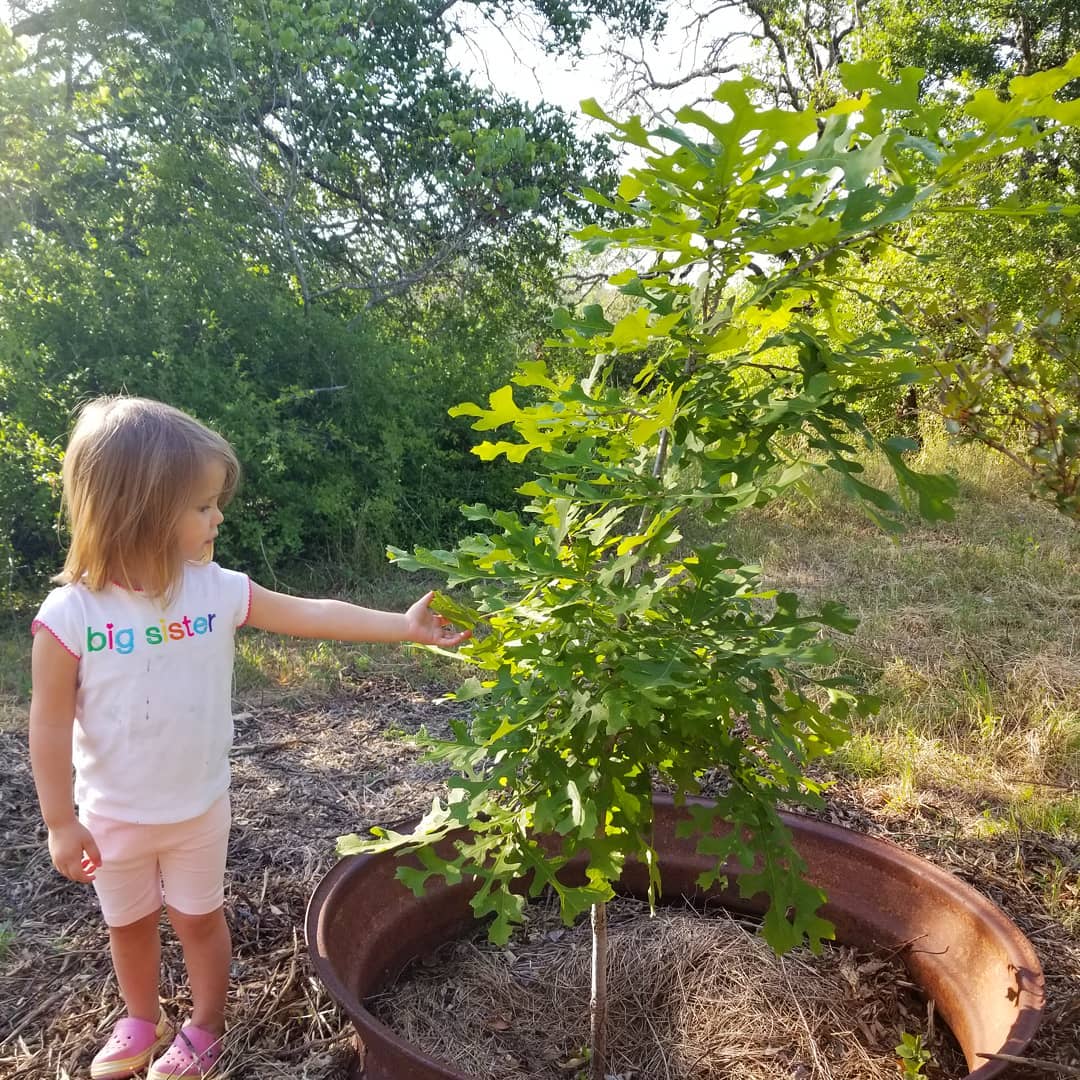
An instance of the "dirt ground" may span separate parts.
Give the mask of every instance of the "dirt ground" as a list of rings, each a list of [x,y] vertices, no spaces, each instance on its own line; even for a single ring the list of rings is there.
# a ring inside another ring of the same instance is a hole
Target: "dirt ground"
[[[421,726],[443,731],[453,706],[436,701],[439,691],[386,677],[359,680],[332,700],[306,705],[252,699],[237,716],[234,755],[233,816],[226,906],[235,939],[229,1046],[219,1075],[225,1080],[344,1080],[349,1054],[349,1028],[333,1002],[313,978],[303,938],[303,917],[309,894],[333,861],[336,836],[375,824],[395,823],[426,808],[442,777],[401,739]],[[0,1076],[5,1080],[60,1080],[88,1075],[89,1060],[122,1009],[107,958],[107,937],[90,890],[59,878],[49,864],[29,770],[25,731],[17,722],[0,727]],[[973,811],[944,792],[920,801],[917,811],[894,814],[872,785],[838,784],[829,800],[828,818],[902,844],[945,867],[989,896],[1026,932],[1040,954],[1047,976],[1048,1010],[1029,1056],[1080,1069],[1080,935],[1066,927],[1060,914],[1080,908],[1080,836],[1064,840],[1037,833],[977,840],[958,838],[957,820]],[[188,1005],[178,948],[165,933],[163,988],[166,1009],[173,1018],[184,1018]],[[1059,866],[1072,868],[1057,913],[1050,912],[1036,884]],[[1018,1066],[1015,1080],[1053,1077],[1053,1070]]]

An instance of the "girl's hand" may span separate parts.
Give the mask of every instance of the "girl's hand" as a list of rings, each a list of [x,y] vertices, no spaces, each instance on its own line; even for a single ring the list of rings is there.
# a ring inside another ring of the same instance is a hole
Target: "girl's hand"
[[[95,840],[89,830],[76,819],[67,824],[49,829],[48,846],[53,865],[65,877],[78,883],[89,883],[93,881],[94,872],[101,864],[101,856]]]
[[[449,648],[457,645],[471,636],[471,631],[457,631],[446,617],[431,610],[429,605],[435,593],[431,591],[410,607],[406,613],[407,629],[407,640],[420,644],[432,645]]]

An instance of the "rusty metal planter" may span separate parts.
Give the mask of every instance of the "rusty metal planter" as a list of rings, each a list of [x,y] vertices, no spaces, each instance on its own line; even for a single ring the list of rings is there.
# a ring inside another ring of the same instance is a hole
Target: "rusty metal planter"
[[[837,940],[866,949],[900,950],[911,977],[933,1001],[961,1045],[970,1070],[967,1080],[990,1080],[1007,1072],[1008,1064],[979,1058],[979,1053],[1022,1054],[1041,1020],[1044,1001],[1043,971],[1029,942],[999,909],[959,879],[894,845],[806,817],[784,815],[812,881],[830,897],[823,914],[836,925]],[[314,891],[306,916],[307,942],[316,973],[356,1026],[360,1054],[355,1074],[371,1080],[476,1080],[430,1057],[398,1036],[364,1008],[365,999],[392,981],[409,962],[466,931],[472,922],[470,885],[447,886],[433,880],[427,893],[418,899],[393,877],[399,861],[393,856],[349,856],[335,865]],[[733,887],[702,892],[694,882],[710,861],[694,853],[694,841],[675,837],[675,827],[682,814],[668,798],[656,798],[656,846],[660,854],[665,899],[712,899],[735,911],[760,912],[764,904],[741,899]],[[619,891],[643,897],[648,879],[642,866],[628,863]]]

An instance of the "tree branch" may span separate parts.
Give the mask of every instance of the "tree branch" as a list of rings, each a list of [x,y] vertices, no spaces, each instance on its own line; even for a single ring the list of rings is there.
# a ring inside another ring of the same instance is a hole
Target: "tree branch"
[[[780,74],[788,93],[790,101],[795,111],[802,111],[803,107],[802,96],[792,81],[788,54],[782,38],[773,26],[771,22],[765,0],[747,0],[747,7],[761,21],[763,35],[770,41],[777,52],[781,67]]]

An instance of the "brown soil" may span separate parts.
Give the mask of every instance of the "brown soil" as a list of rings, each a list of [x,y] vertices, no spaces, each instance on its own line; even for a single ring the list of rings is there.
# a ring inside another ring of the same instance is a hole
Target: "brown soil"
[[[335,837],[374,824],[394,824],[425,809],[442,776],[401,738],[424,723],[431,731],[444,731],[451,706],[434,702],[439,692],[386,678],[356,682],[333,700],[311,705],[252,702],[238,714],[233,793],[234,818],[226,906],[235,937],[230,1046],[223,1061],[222,1080],[338,1080],[345,1076],[350,1027],[312,975],[301,930],[306,901],[318,879],[334,861]],[[107,937],[90,890],[59,878],[49,864],[29,770],[24,715],[7,709],[0,730],[0,1076],[7,1080],[63,1080],[87,1075],[89,1059],[122,1009],[107,957]],[[827,815],[834,820],[892,839],[960,875],[1000,905],[1031,938],[1042,958],[1048,981],[1048,1014],[1029,1054],[1065,1065],[1080,1066],[1080,896],[1065,891],[1055,912],[1048,910],[1038,883],[1062,867],[1080,868],[1080,838],[1065,840],[1036,833],[982,840],[958,839],[957,821],[972,810],[944,794],[901,816],[891,814],[872,788],[850,785],[834,788]],[[854,965],[860,984],[901,1013],[901,1029],[925,1031],[925,1011],[901,991],[897,978],[869,978],[864,960],[840,952],[832,975],[850,984],[843,965]],[[830,1033],[817,1054],[783,1050],[770,1077],[827,1078]],[[189,1007],[178,949],[165,933],[163,988],[166,1010],[179,1020]],[[781,968],[788,982],[801,988],[812,979],[799,958]],[[1053,1073],[1021,1067],[1015,1080],[1047,1080]],[[893,1034],[872,1029],[865,1046],[887,1044]],[[787,1022],[792,1032],[803,1026],[796,1012]],[[487,1013],[496,1022],[503,1012],[492,1006]],[[505,1037],[497,1022],[490,1041]]]

